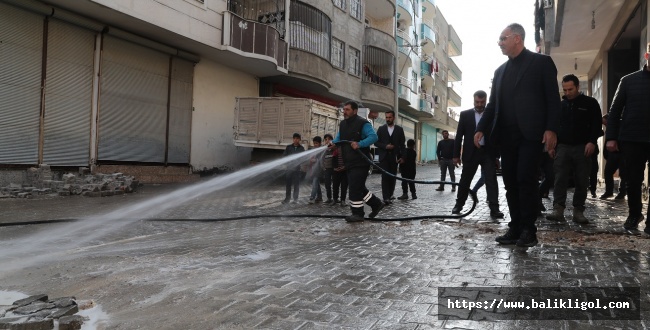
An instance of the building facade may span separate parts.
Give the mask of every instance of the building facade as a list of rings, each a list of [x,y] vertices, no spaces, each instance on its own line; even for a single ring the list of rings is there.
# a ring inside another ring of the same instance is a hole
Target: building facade
[[[123,1],[119,0],[0,0],[0,111],[4,119],[0,125],[0,168],[13,169],[44,164],[65,169],[81,166],[110,168],[119,165],[126,169],[156,167],[163,171],[167,167],[185,168],[190,173],[220,169],[235,169],[249,164],[252,149],[233,146],[234,98],[279,96],[309,98],[335,106],[348,99],[360,100],[365,107],[380,112],[397,109],[410,138],[422,141],[423,125],[453,130],[453,120],[443,111],[453,102],[461,103],[447,82],[460,79],[460,72],[447,55],[460,54],[460,42],[436,9],[433,0],[166,0]],[[436,70],[423,75],[423,62],[432,68],[435,58]],[[443,31],[435,36],[424,27]],[[407,31],[411,39],[401,36]]]

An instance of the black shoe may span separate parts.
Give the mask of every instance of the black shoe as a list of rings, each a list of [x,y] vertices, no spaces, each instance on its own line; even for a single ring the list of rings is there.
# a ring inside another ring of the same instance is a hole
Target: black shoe
[[[592,198],[596,198],[597,196],[595,191],[591,191],[591,196]]]
[[[517,246],[522,247],[532,247],[538,244],[538,242],[536,234],[526,230],[524,230],[519,238],[516,243]]]
[[[452,210],[452,214],[460,214],[462,210],[463,207],[458,205],[455,205],[453,209]]]
[[[329,199],[325,201],[324,204],[327,205],[331,205],[333,202],[333,200],[331,199]]]
[[[417,199],[417,197],[416,193],[412,193],[412,199]]]
[[[503,235],[496,238],[495,241],[503,245],[509,245],[516,244],[520,236],[520,232],[511,228],[509,228],[507,232]]]
[[[384,201],[383,199],[383,204],[386,205],[390,205],[392,203],[389,199],[385,199]]]
[[[613,198],[616,200],[624,200],[626,196],[626,194],[624,193],[620,193],[618,194]]]
[[[500,219],[504,218],[504,213],[497,209],[498,210],[491,210],[490,212],[490,216],[494,218]]]
[[[456,186],[452,186],[452,187],[451,191],[454,192],[456,191]]]
[[[288,204],[290,201],[290,199],[286,199],[281,202],[283,204]]]
[[[444,191],[444,187],[442,186],[440,186],[436,189],[434,190],[438,191]]]
[[[375,218],[378,213],[382,210],[384,206],[385,205],[381,203],[377,203],[377,205],[373,207],[371,212],[368,216],[368,218],[372,219]]]
[[[611,193],[607,193],[607,192],[605,193],[599,197],[599,199],[604,200],[609,198],[613,196],[613,194]]]
[[[364,219],[362,215],[353,214],[351,215],[346,217],[345,220],[347,222],[360,222],[364,221]]]
[[[406,194],[403,194],[399,197],[396,199],[401,200],[407,200],[408,198],[408,194],[404,193]]]
[[[394,200],[397,199],[393,196],[392,196],[388,199],[390,200]]]
[[[642,220],[643,222],[643,215],[638,215],[636,216],[628,216],[624,224],[624,228],[627,230],[637,230],[638,226],[638,225]]]

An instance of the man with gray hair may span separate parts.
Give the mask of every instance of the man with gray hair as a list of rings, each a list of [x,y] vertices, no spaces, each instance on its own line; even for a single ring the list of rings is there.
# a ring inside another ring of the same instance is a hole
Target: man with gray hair
[[[557,69],[552,59],[548,56],[531,52],[524,47],[525,31],[521,25],[515,23],[507,26],[501,33],[497,43],[508,60],[495,71],[489,100],[474,137],[474,145],[480,149],[483,136],[488,137],[492,145],[497,145],[500,152],[506,195],[511,218],[508,231],[495,239],[499,244],[514,244],[525,247],[532,247],[538,243],[535,223],[539,210],[539,200],[537,170],[540,163],[543,143],[551,157],[555,157],[555,151],[561,106],[558,92]]]

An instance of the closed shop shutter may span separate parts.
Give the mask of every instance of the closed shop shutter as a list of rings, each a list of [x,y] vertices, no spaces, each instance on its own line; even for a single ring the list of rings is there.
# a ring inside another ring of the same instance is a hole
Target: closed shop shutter
[[[102,63],[100,89],[98,153],[98,161],[164,162],[167,124],[167,110],[169,79],[169,55],[105,34],[103,44]]]
[[[402,116],[401,119],[401,126],[403,127],[405,135],[405,139],[408,141],[410,139],[414,139],[415,141],[415,128],[416,122]]]
[[[189,163],[190,157],[191,126],[192,104],[193,76],[194,63],[189,61],[174,57],[172,61],[172,69],[170,95],[169,137],[168,140],[168,163],[181,163],[185,164]]]
[[[0,164],[38,164],[38,158],[41,96],[43,25],[44,17],[0,3],[0,129]]]
[[[46,73],[43,161],[50,165],[58,165],[79,166],[88,165],[90,158],[90,135],[94,54],[95,32],[83,29],[52,18],[48,25],[47,68]]]

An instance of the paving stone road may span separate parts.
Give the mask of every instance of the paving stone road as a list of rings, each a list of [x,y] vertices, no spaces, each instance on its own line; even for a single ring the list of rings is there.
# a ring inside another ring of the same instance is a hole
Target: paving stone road
[[[486,202],[480,202],[475,212],[462,219],[445,218],[411,221],[369,222],[349,225],[339,218],[293,216],[302,214],[347,215],[349,208],[307,203],[309,188],[302,186],[300,204],[280,205],[285,193],[282,184],[267,185],[257,177],[225,190],[203,194],[179,205],[157,205],[163,211],[147,219],[214,219],[239,215],[248,219],[218,222],[142,221],[132,216],[119,226],[94,216],[179,190],[183,186],[171,185],[145,186],[137,193],[103,198],[69,197],[48,197],[0,200],[0,223],[58,219],[83,219],[75,223],[0,227],[0,278],[0,290],[94,299],[110,315],[103,329],[503,329],[648,329],[650,266],[647,251],[589,247],[542,239],[537,247],[526,249],[497,245],[493,238],[505,230],[508,219],[504,190],[500,189],[500,204],[507,217],[497,222],[490,219]],[[568,320],[549,321],[531,320],[469,321],[481,313],[461,309],[445,315],[439,314],[438,287],[500,287],[641,287],[641,320]],[[625,203],[590,199],[585,215],[594,221],[590,225],[556,224],[539,218],[540,233],[569,232],[596,238],[603,234],[617,235],[627,240],[648,240],[642,232],[630,233],[621,228],[627,213]],[[436,192],[434,186],[418,186],[418,200],[397,201],[380,212],[381,219],[451,213],[455,197],[450,191]],[[418,179],[438,180],[439,170],[434,165],[418,167]],[[367,182],[372,191],[379,192],[380,175],[374,173]],[[38,250],[26,242],[44,243]],[[269,218],[252,218],[257,215],[275,215]],[[74,232],[71,238],[56,233]],[[478,199],[486,199],[482,188]],[[84,223],[89,227],[75,232]]]

